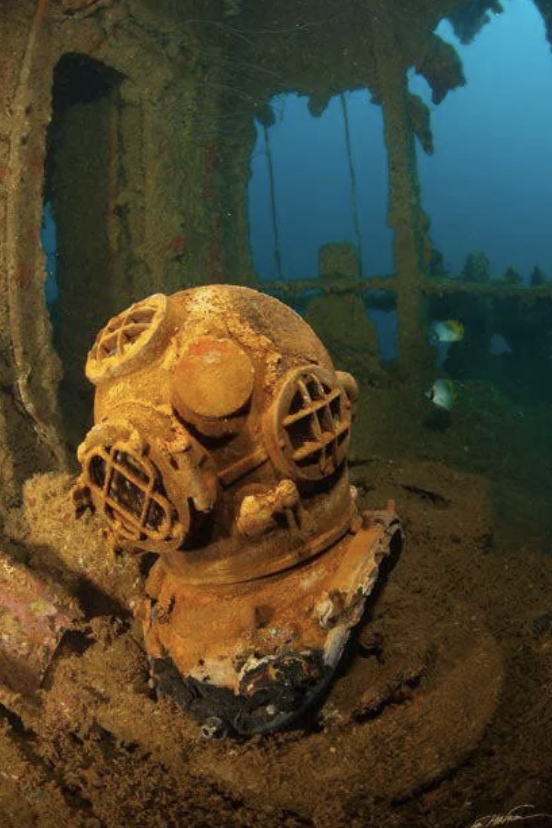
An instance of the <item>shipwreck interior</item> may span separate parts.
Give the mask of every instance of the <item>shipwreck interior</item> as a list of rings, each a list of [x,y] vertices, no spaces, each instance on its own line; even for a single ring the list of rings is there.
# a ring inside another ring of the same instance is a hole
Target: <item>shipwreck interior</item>
[[[552,0],[265,0],[5,0],[0,5],[0,461],[0,825],[4,828],[153,828],[157,826],[417,826],[463,828],[520,821],[535,827],[552,822],[552,723],[552,249],[521,240],[520,264],[500,257],[517,219],[507,221],[492,253],[467,233],[448,251],[443,205],[458,198],[449,183],[429,179],[427,160],[448,153],[435,128],[444,105],[471,83],[461,52],[476,46],[497,21],[525,2],[542,26],[539,46],[552,47]],[[84,373],[88,354],[105,323],[141,299],[209,285],[249,287],[286,304],[313,328],[339,372],[350,372],[358,382],[348,468],[360,508],[373,510],[393,501],[406,537],[400,556],[395,547],[328,693],[300,722],[278,734],[218,739],[154,690],[136,614],[155,554],[149,547],[141,557],[111,548],[98,514],[79,514],[73,487],[79,471],[77,449],[94,424],[94,388]],[[25,646],[12,664],[14,634],[6,620],[21,595],[28,598],[29,618],[43,617],[40,655]],[[327,171],[309,158],[324,144],[340,156],[340,195],[322,189]],[[451,125],[474,149],[484,142],[475,119]],[[461,336],[435,342],[434,320],[460,320]],[[287,146],[277,143],[294,116],[312,130],[310,144],[289,129]],[[552,238],[551,213],[542,207],[536,239]],[[528,77],[514,96],[536,97],[537,79]],[[307,200],[299,172],[308,168],[315,182]],[[294,174],[284,174],[284,160],[301,146]],[[340,124],[338,139],[320,130],[325,118]],[[535,194],[523,191],[516,204],[520,217]],[[552,94],[534,103],[551,120]],[[327,220],[311,233],[308,221],[316,211]],[[500,159],[507,124],[492,146]],[[511,49],[515,72],[524,64]]]

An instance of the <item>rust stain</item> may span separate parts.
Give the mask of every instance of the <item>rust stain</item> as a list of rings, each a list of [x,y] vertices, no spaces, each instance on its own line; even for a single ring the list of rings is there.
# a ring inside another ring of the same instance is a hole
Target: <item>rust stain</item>
[[[32,270],[28,264],[23,262],[18,265],[17,272],[17,281],[21,288],[25,289],[29,288],[32,282]]]
[[[172,251],[176,253],[182,253],[186,248],[188,244],[186,236],[182,235],[178,235],[173,237],[169,243],[169,246]]]

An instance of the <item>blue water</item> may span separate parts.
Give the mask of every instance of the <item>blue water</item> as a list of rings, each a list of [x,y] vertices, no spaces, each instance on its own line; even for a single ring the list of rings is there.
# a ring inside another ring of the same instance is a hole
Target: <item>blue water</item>
[[[550,224],[552,212],[552,59],[541,16],[531,0],[505,0],[505,13],[494,16],[469,45],[461,45],[447,20],[438,25],[437,34],[453,45],[461,58],[467,85],[451,92],[438,106],[433,106],[427,82],[410,70],[410,89],[430,105],[435,154],[428,157],[418,144],[417,151],[422,203],[430,218],[432,243],[442,252],[448,271],[458,275],[470,250],[486,252],[494,275],[500,276],[511,264],[526,278],[537,263],[552,279],[552,234]],[[308,112],[308,98],[292,94],[272,100],[277,122],[267,130],[274,175],[274,191],[271,195],[264,130],[257,124],[257,144],[252,158],[249,194],[250,237],[255,270],[262,279],[316,277],[319,246],[326,243],[347,241],[362,250],[362,275],[385,274],[393,270],[391,233],[386,223],[388,203],[386,159],[381,108],[372,103],[367,90],[346,93],[351,138],[347,147],[342,107],[336,95],[319,118]],[[275,222],[279,239],[281,270],[279,275],[275,257]],[[352,192],[347,153],[352,158],[356,181],[356,193]],[[354,201],[360,218],[361,244],[354,229]],[[272,194],[276,205],[275,218],[270,208]]]
[[[40,235],[42,247],[46,257],[46,271],[47,277],[45,283],[45,296],[47,305],[52,306],[59,299],[59,290],[56,277],[57,261],[57,241],[56,226],[51,202],[47,201],[44,205],[42,226]]]
[[[490,259],[493,273],[500,277],[510,264],[526,277],[537,263],[552,277],[552,235],[550,221],[552,213],[552,56],[546,39],[543,20],[531,0],[506,0],[504,13],[493,17],[469,46],[461,45],[447,20],[436,29],[439,36],[453,44],[462,61],[467,84],[451,93],[437,106],[431,106],[435,153],[428,157],[419,147],[417,153],[423,205],[431,218],[431,234],[434,243],[443,253],[452,273],[459,273],[469,250],[483,250]],[[431,97],[425,80],[411,72],[410,88],[431,105]]]
[[[291,94],[272,99],[277,122],[269,129],[269,145],[273,160],[277,225],[281,248],[282,276],[287,279],[314,278],[318,275],[318,249],[327,242],[349,242],[359,248],[354,223],[353,195],[348,165],[346,135],[342,105],[338,96],[332,98],[322,115],[316,117],[309,114],[307,97]],[[369,93],[365,90],[346,93],[346,105],[349,115],[351,155],[358,184],[357,202],[362,240],[362,270],[366,275],[392,272],[392,236],[386,222],[388,197],[386,161],[381,108],[370,102]],[[249,189],[249,219],[253,261],[257,273],[264,279],[278,278],[274,255],[274,227],[267,194],[270,185],[263,128],[257,124],[257,143],[252,160],[252,176]]]

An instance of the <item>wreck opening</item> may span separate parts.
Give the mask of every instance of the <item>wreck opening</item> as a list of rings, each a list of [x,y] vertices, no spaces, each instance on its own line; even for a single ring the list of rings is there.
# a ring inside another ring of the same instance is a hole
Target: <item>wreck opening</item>
[[[385,218],[389,200],[386,157],[381,108],[371,102],[368,90],[344,91],[323,99],[290,93],[273,97],[255,122],[257,137],[250,164],[251,171],[248,212],[251,250],[255,269],[261,281],[279,279],[293,280],[318,278],[319,249],[324,245],[333,242],[351,244],[359,260],[359,272],[365,276],[392,272],[392,237]]]
[[[56,268],[57,242],[57,236],[55,222],[52,211],[52,206],[50,201],[46,201],[43,208],[41,234],[41,245],[46,257],[46,268],[47,276],[44,287],[46,304],[52,314],[52,309],[59,297],[59,288],[57,283]]]
[[[54,303],[49,303],[54,331],[54,342],[63,364],[63,376],[59,389],[60,407],[69,444],[75,446],[89,421],[92,395],[83,373],[83,365],[95,332],[112,311],[114,300],[111,275],[114,255],[111,221],[116,210],[112,196],[117,170],[117,115],[119,104],[118,89],[123,76],[110,67],[84,54],[67,53],[60,58],[54,70],[52,104],[52,119],[48,130],[44,198],[45,208],[55,226],[55,279],[58,295]]]
[[[264,290],[271,292],[278,283],[285,283],[286,299],[329,343],[330,351],[341,359],[352,343],[350,330],[344,339],[336,337],[330,317],[338,312],[355,319],[355,342],[362,352],[387,363],[398,356],[396,304],[392,293],[385,291],[366,291],[362,297],[346,297],[323,298],[335,281],[352,283],[364,278],[384,278],[393,272],[393,237],[386,218],[389,208],[389,186],[381,107],[372,100],[368,89],[346,90],[332,96],[288,94],[276,95],[258,112],[255,124],[257,137],[250,163],[251,174],[248,191],[248,215],[250,248],[255,272]],[[351,363],[351,370],[360,370]]]

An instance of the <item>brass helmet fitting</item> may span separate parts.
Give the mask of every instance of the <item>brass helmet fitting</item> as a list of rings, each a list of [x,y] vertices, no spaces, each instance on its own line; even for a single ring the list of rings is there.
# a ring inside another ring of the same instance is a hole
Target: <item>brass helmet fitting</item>
[[[171,693],[211,729],[213,721],[242,734],[274,729],[292,720],[324,687],[338,661],[352,626],[358,621],[384,555],[401,530],[392,509],[358,515],[346,463],[356,383],[350,374],[335,371],[326,351],[307,323],[285,305],[252,289],[234,286],[207,286],[183,291],[169,297],[157,294],[135,304],[108,322],[98,335],[87,359],[86,374],[96,387],[95,424],[79,448],[80,491],[105,518],[114,546],[131,553],[154,552],[159,556],[148,577],[145,597],[136,614],[142,619],[152,674],[160,691]]]

